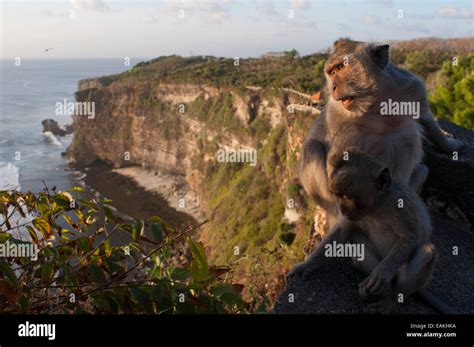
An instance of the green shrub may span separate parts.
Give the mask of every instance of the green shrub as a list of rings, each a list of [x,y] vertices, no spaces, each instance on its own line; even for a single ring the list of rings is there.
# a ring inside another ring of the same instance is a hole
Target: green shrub
[[[77,194],[83,189],[75,188],[66,192],[43,192],[38,194],[7,191],[0,191],[0,212],[3,216],[0,234],[0,244],[25,244],[39,247],[40,253],[36,261],[23,257],[4,258],[0,263],[0,296],[4,296],[7,300],[0,300],[0,313],[211,313],[244,312],[247,306],[240,296],[242,287],[220,277],[231,270],[227,267],[218,268],[209,266],[203,245],[193,240],[190,233],[198,227],[192,227],[179,231],[173,229],[157,216],[145,221],[137,220],[125,221],[115,213],[107,199],[86,200]],[[192,260],[179,262],[173,255],[180,247],[189,250]],[[119,245],[112,245],[111,238],[117,232],[129,236]],[[13,230],[29,234],[31,241],[23,241],[12,237]],[[21,219],[21,225],[17,227],[18,215]]]
[[[449,120],[458,125],[474,130],[474,54],[458,57],[457,65],[454,65],[451,60],[444,63],[440,72],[438,73],[436,87],[429,95],[430,106],[437,117]]]

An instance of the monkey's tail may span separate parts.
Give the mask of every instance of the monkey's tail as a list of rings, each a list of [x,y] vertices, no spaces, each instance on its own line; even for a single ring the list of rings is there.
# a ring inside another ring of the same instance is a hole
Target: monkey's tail
[[[456,310],[452,308],[433,294],[428,290],[426,288],[419,290],[416,294],[422,301],[432,307],[440,313],[443,314],[460,314]]]

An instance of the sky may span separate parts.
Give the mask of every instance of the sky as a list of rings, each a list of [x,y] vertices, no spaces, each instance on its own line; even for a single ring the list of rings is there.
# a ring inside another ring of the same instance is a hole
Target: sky
[[[333,41],[340,37],[350,37],[355,40],[372,41],[400,40],[424,37],[434,37],[449,38],[474,36],[474,0],[439,1],[435,0],[400,1],[392,0],[230,0],[141,0],[137,1],[99,0],[0,0],[0,58],[81,58],[154,57],[173,54],[185,56],[196,55],[210,55],[230,57],[255,57],[267,52],[296,49],[303,55],[320,51],[332,45]]]

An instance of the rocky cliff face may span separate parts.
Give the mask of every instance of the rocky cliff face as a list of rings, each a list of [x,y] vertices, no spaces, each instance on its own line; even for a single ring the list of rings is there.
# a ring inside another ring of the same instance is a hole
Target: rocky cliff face
[[[87,166],[97,159],[110,163],[116,168],[136,165],[148,170],[180,176],[190,188],[201,193],[206,164],[216,160],[216,154],[210,149],[202,146],[212,146],[212,149],[253,149],[266,139],[256,137],[249,131],[252,122],[257,118],[268,126],[265,130],[270,131],[284,122],[285,105],[277,97],[267,96],[264,91],[248,89],[246,93],[228,89],[220,89],[210,86],[187,84],[160,84],[153,86],[149,83],[136,83],[132,84],[117,82],[104,86],[99,79],[80,80],[76,98],[79,102],[96,102],[96,113],[93,119],[78,115],[74,116],[75,133],[73,142],[68,151],[69,161],[78,166]],[[200,110],[198,107],[215,105],[217,110]],[[205,111],[214,112],[217,119],[208,119]]]
[[[172,207],[190,214],[198,220],[208,219],[209,223],[203,228],[200,238],[207,246],[211,260],[218,265],[225,265],[240,259],[235,272],[241,282],[252,281],[275,296],[282,284],[283,275],[302,253],[302,245],[297,252],[287,250],[287,244],[296,243],[305,244],[308,236],[303,227],[305,220],[298,209],[305,203],[298,195],[298,188],[294,183],[296,163],[305,132],[315,115],[301,111],[287,112],[288,98],[287,93],[271,88],[243,87],[235,88],[201,84],[163,82],[158,79],[129,79],[126,74],[119,78],[114,76],[80,81],[76,99],[81,102],[95,102],[95,118],[74,115],[74,139],[67,152],[69,160],[77,167],[87,167],[97,160],[108,162],[115,172],[131,177],[141,185],[164,196]],[[222,163],[217,160],[217,150],[255,150],[257,154],[255,166],[249,163]],[[274,271],[269,282],[267,274]]]

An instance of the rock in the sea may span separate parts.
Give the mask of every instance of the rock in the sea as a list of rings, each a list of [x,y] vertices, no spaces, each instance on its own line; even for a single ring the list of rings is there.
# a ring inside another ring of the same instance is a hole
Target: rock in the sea
[[[42,121],[43,131],[43,133],[47,132],[51,132],[53,135],[60,136],[64,136],[68,134],[71,134],[73,131],[72,125],[59,125],[56,120],[50,119],[46,119]]]

